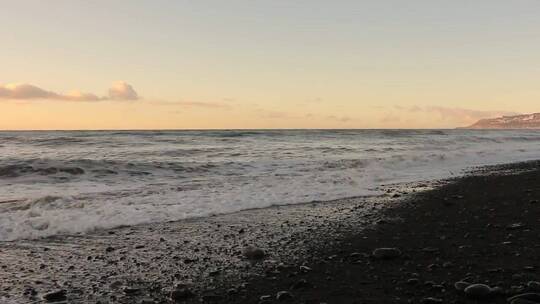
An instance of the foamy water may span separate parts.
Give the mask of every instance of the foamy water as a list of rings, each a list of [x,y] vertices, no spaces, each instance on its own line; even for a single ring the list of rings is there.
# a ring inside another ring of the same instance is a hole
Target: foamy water
[[[356,196],[377,194],[376,187],[382,184],[427,180],[458,174],[467,167],[540,158],[540,131],[422,130],[344,130],[322,131],[291,130],[287,131],[185,131],[77,132],[0,132],[0,241],[40,237],[59,234],[86,232],[97,229],[206,216],[248,209]]]

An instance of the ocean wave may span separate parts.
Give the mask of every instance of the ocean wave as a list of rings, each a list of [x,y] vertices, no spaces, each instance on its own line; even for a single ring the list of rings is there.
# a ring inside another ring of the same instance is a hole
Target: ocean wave
[[[0,223],[0,240],[43,237],[51,235],[79,233],[116,226],[176,220],[278,205],[335,199],[354,196],[376,194],[381,184],[405,182],[448,177],[468,167],[539,158],[540,133],[528,130],[499,132],[456,130],[292,130],[263,131],[259,130],[227,130],[223,131],[120,131],[66,132],[0,132]]]
[[[37,167],[26,165],[7,165],[0,167],[0,178],[11,178],[18,177],[22,175],[34,174],[45,175],[63,174],[62,173],[73,175],[80,175],[85,173],[84,169],[77,167]]]
[[[86,142],[86,140],[81,138],[76,137],[72,137],[62,136],[61,137],[47,138],[39,138],[32,141],[32,145],[33,144],[37,146],[54,146],[63,145],[78,144]]]
[[[28,159],[30,160],[3,161],[4,164],[0,164],[0,179],[12,179],[33,177],[40,178],[55,178],[54,181],[61,182],[66,182],[75,179],[80,180],[102,178],[106,177],[110,179],[120,179],[124,176],[133,177],[160,176],[167,176],[171,177],[178,176],[182,174],[193,174],[197,173],[202,174],[218,168],[218,164],[210,163],[201,163],[197,162],[193,163],[173,162],[169,161],[165,162],[160,161],[146,162],[102,160],[80,159],[70,160],[48,159]],[[64,177],[61,179],[55,179],[58,177]],[[172,157],[170,154],[165,156]]]

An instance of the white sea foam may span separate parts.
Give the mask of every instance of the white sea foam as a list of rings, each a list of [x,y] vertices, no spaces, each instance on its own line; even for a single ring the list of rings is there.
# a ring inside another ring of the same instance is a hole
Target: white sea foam
[[[463,130],[391,131],[267,131],[101,132],[68,132],[0,133],[0,241],[78,233],[117,226],[176,220],[271,206],[377,194],[377,185],[442,178],[461,173],[463,169],[473,166],[537,159],[540,153],[540,131],[469,131]]]

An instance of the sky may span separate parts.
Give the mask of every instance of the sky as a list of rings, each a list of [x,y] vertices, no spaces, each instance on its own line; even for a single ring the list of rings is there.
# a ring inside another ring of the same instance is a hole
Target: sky
[[[470,124],[482,118],[540,111],[540,0],[456,0],[306,1],[284,0],[261,1],[101,0],[86,1],[70,0],[0,0],[0,129],[174,129],[299,128],[452,128]]]

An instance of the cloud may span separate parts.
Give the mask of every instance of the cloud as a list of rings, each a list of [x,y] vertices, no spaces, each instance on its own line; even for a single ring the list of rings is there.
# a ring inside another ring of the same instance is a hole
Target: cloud
[[[457,122],[464,123],[468,123],[475,122],[480,119],[498,117],[508,115],[516,115],[520,113],[506,111],[490,110],[477,110],[455,107],[429,106],[423,106],[423,107],[415,105],[411,106],[401,106],[397,105],[393,107],[400,111],[406,111],[412,113],[418,113],[437,114],[440,119],[444,120]]]
[[[0,98],[11,99],[43,99],[47,98],[56,99],[60,97],[59,95],[53,92],[47,91],[35,86],[28,84],[8,84],[6,85],[0,85]]]
[[[60,95],[61,98],[58,99],[61,99],[71,101],[95,101],[104,100],[107,98],[103,97],[98,97],[97,95],[89,93],[85,93],[78,91],[73,91],[65,95]]]
[[[343,123],[348,122],[353,120],[353,119],[347,116],[342,116],[328,115],[330,116],[326,116],[326,119],[335,121]]]
[[[439,115],[444,119],[456,121],[467,122],[474,122],[480,119],[498,117],[508,115],[516,115],[520,113],[505,111],[494,111],[476,110],[461,108],[453,108],[437,106],[424,107],[424,111],[435,113]]]
[[[289,113],[281,111],[267,110],[259,109],[258,111],[257,109],[258,116],[265,119],[279,119],[292,118]]]
[[[120,81],[113,84],[109,91],[107,96],[101,96],[91,93],[85,93],[77,90],[64,94],[62,94],[46,90],[31,84],[12,84],[0,85],[0,99],[17,100],[28,100],[43,99],[69,101],[90,101],[113,100],[136,100],[140,98],[132,86],[122,81]]]
[[[391,123],[398,123],[402,120],[401,119],[399,116],[393,115],[387,115],[380,119],[381,124],[382,123],[386,123],[384,124]]]
[[[119,82],[114,83],[112,87],[109,90],[109,99],[116,100],[136,100],[139,98],[137,93],[133,88],[133,87],[125,82],[121,81],[117,81]]]
[[[169,106],[173,106],[188,107],[190,108],[195,107],[210,108],[214,108],[229,109],[231,106],[227,104],[221,103],[208,102],[188,101],[152,101],[151,103],[158,105]]]

